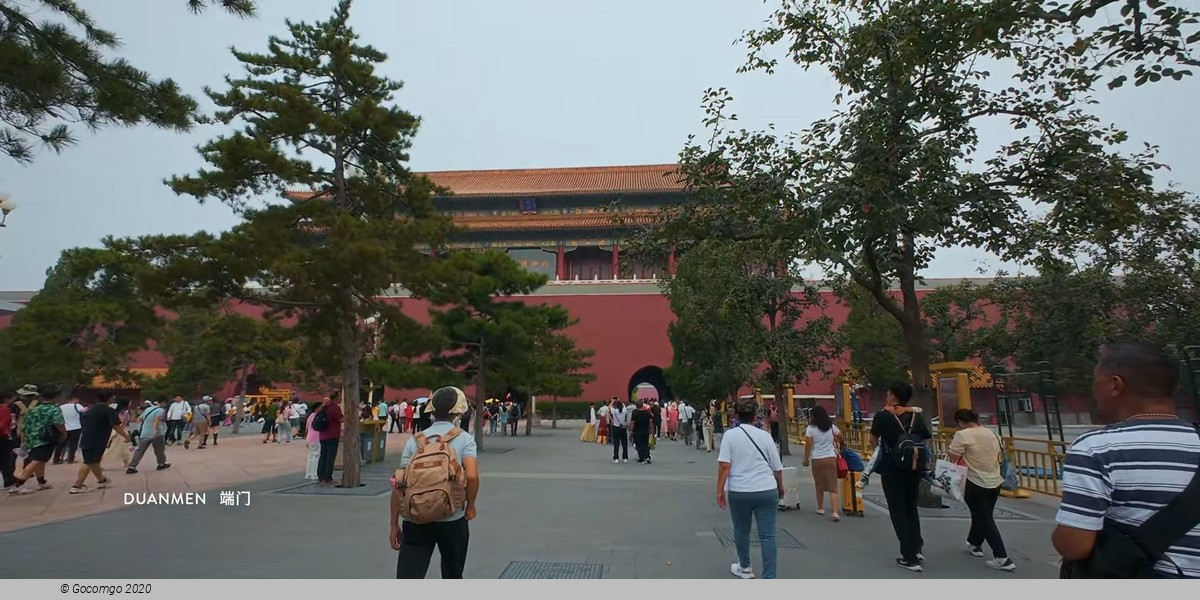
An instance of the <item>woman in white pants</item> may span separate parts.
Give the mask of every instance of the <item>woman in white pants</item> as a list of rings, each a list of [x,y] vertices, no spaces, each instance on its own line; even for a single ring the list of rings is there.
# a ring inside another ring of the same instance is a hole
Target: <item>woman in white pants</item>
[[[320,454],[320,432],[313,430],[312,425],[312,420],[316,415],[315,410],[307,417],[306,426],[306,442],[308,449],[308,453],[305,471],[305,480],[314,480],[318,479],[317,473]]]

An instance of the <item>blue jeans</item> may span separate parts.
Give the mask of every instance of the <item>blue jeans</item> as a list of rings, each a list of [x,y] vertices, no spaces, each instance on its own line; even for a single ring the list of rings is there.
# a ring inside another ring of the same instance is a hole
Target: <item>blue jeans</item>
[[[750,568],[750,534],[752,518],[757,528],[763,561],[761,577],[765,579],[776,579],[777,546],[776,523],[779,496],[776,488],[758,492],[727,492],[727,499],[733,527],[735,547],[739,564],[744,568]]]

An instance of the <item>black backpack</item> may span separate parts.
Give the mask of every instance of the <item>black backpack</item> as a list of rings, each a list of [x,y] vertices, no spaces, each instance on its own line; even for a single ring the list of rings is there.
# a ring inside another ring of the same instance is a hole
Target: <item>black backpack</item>
[[[313,417],[311,425],[311,429],[318,432],[324,432],[329,426],[329,422],[326,410],[323,406]]]
[[[898,415],[888,411],[897,421],[901,428],[901,432],[897,439],[895,446],[891,449],[890,456],[893,465],[897,471],[906,472],[924,472],[930,469],[931,457],[929,449],[921,435],[913,432],[913,427],[918,421],[919,415],[913,414],[907,429]]]

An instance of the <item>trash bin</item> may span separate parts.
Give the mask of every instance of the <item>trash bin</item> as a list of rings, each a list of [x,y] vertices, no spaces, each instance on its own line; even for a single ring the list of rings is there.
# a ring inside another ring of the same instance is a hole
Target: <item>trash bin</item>
[[[363,464],[383,462],[386,455],[386,433],[382,430],[387,421],[379,420],[365,420],[360,423],[360,448]]]

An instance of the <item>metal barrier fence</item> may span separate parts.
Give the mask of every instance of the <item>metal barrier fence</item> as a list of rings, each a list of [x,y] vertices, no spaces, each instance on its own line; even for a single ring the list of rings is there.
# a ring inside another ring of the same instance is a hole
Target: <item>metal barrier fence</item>
[[[1022,437],[1002,436],[1004,450],[1012,467],[1017,470],[1021,487],[1027,490],[1057,497],[1062,497],[1061,483],[1063,459],[1070,443],[1061,441]],[[867,461],[875,449],[870,444],[870,424],[853,424],[839,423],[838,427],[842,434],[844,446],[857,452]],[[932,439],[935,455],[943,457],[956,430],[945,428],[935,432]],[[802,444],[804,438],[803,433],[809,424],[805,419],[795,419],[788,423],[788,432],[795,443]]]

